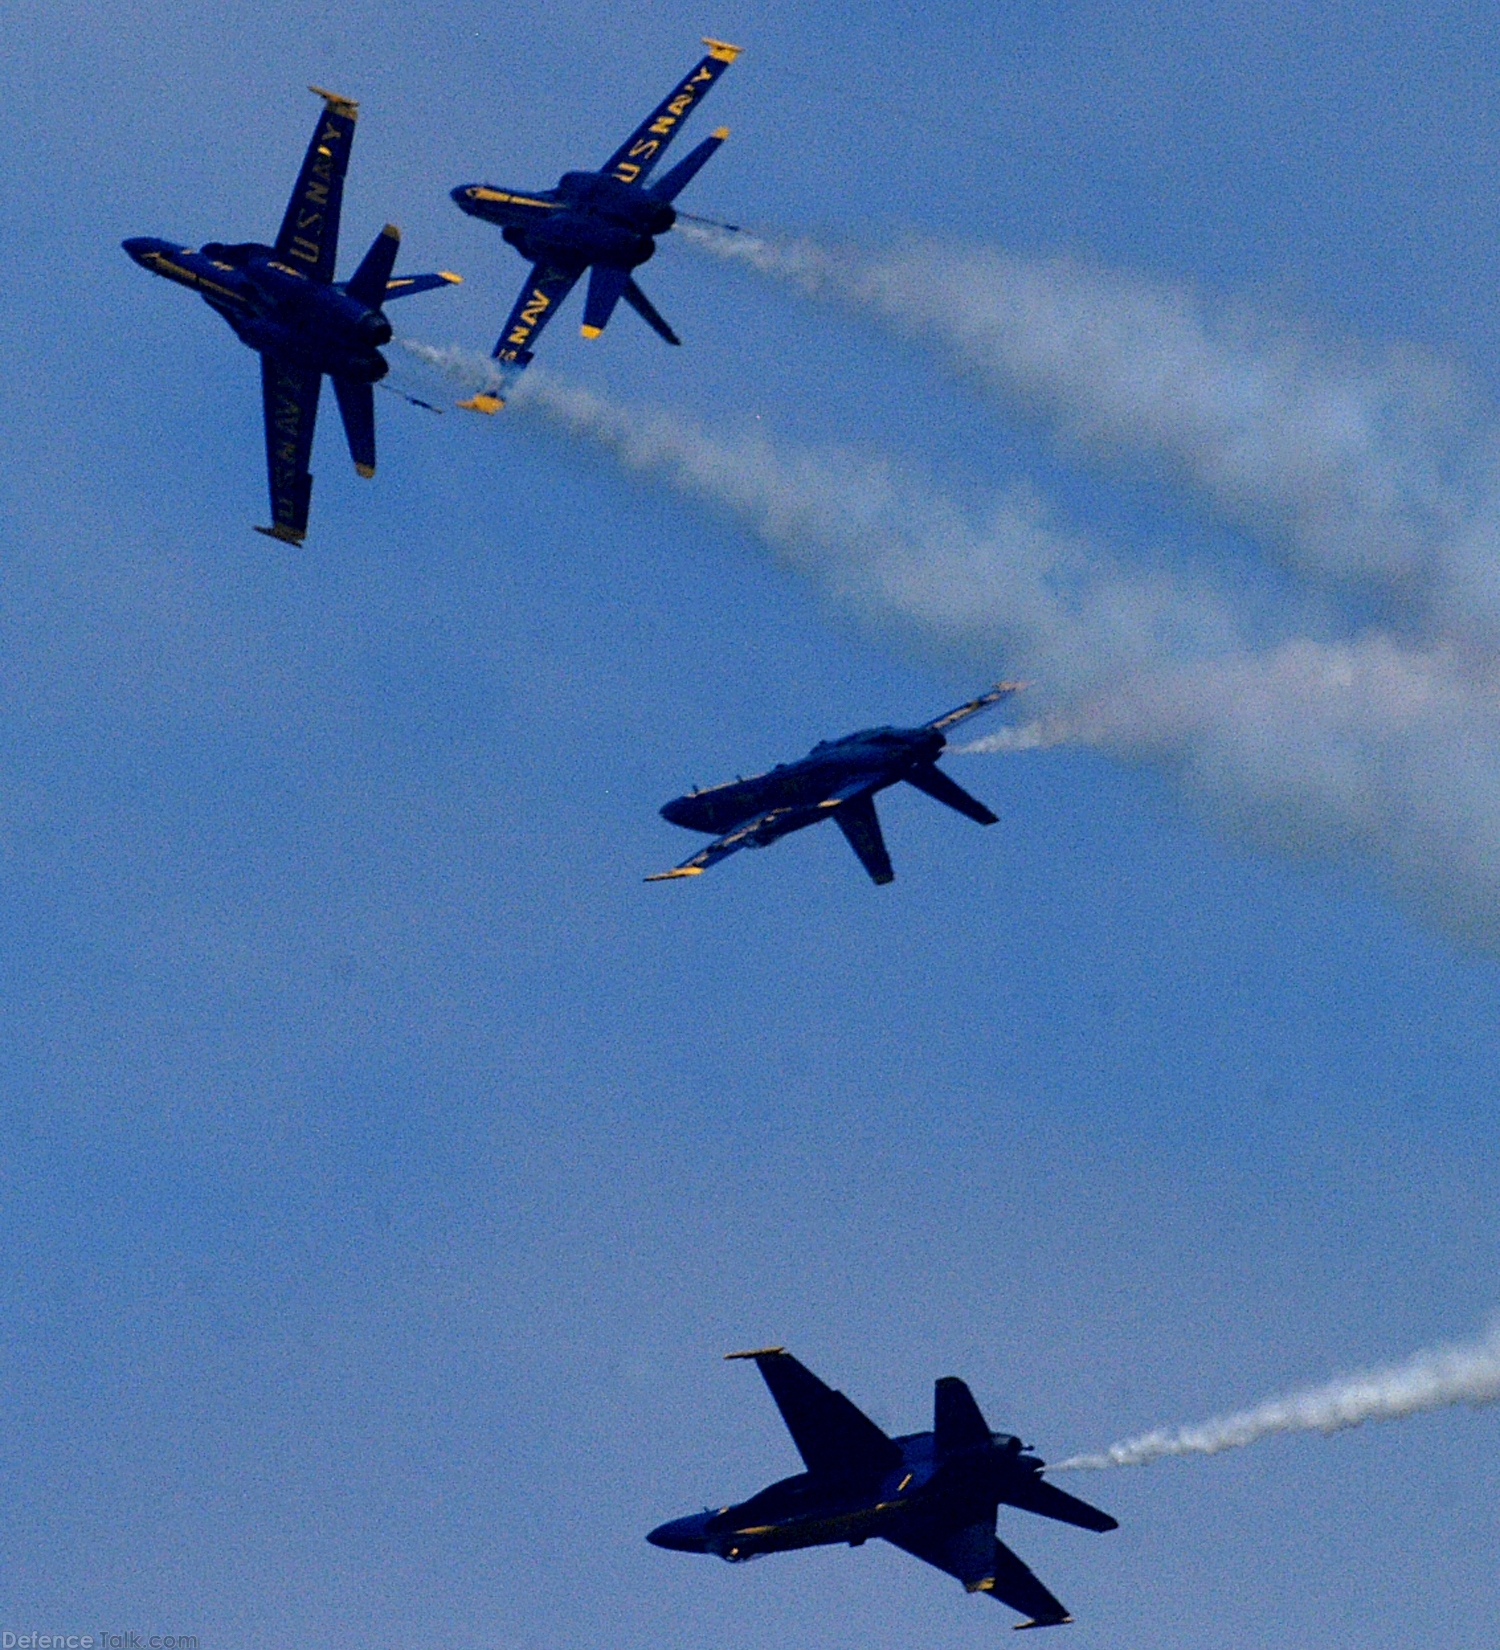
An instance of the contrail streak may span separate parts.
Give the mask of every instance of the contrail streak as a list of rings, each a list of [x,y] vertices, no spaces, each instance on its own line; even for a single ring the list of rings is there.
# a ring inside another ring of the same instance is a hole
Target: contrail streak
[[[1053,716],[1007,727],[962,744],[948,746],[948,753],[957,755],[1010,753],[1052,748],[1082,739],[1081,729],[1061,716]]]
[[[1206,301],[1195,292],[1061,258],[1022,258],[992,250],[917,242],[878,254],[683,225],[682,238],[700,249],[863,315],[898,335],[931,344],[949,364],[1001,398],[1007,408],[1038,413],[1071,446],[1111,460],[1143,459],[1164,467],[1171,481],[1193,488],[1231,524],[1267,535],[1299,573],[1338,585],[1362,582],[1408,594],[1423,584],[1434,539],[1452,531],[1469,509],[1467,477],[1474,434],[1470,404],[1453,371],[1411,349],[1362,352],[1317,344],[1282,318]]]
[[[1031,696],[1051,741],[1089,745],[1123,762],[1161,768],[1219,828],[1281,853],[1355,854],[1375,860],[1393,889],[1465,942],[1500,951],[1500,626],[1485,613],[1500,614],[1500,502],[1429,548],[1434,569],[1421,612],[1380,623],[1344,615],[1329,592],[1294,580],[1261,609],[1209,563],[1172,570],[1060,525],[1024,484],[973,502],[947,495],[919,470],[860,454],[781,447],[756,428],[712,428],[663,409],[624,406],[532,370],[517,385],[511,408],[608,454],[628,473],[648,478],[742,525],[790,568],[874,620],[897,620],[950,653],[958,647],[991,668],[1036,679]],[[407,348],[472,390],[492,381],[488,358],[407,342]],[[1018,749],[1019,733],[980,749]]]
[[[1160,660],[1193,661],[1236,647],[1245,639],[1228,603],[1209,582],[1132,563],[1096,542],[1060,530],[1025,487],[965,506],[895,464],[841,451],[783,450],[758,431],[717,432],[665,409],[623,406],[532,368],[514,389],[509,409],[552,425],[612,455],[627,471],[647,475],[738,520],[802,575],[814,578],[832,597],[876,616],[898,615],[949,646],[957,640],[992,662],[1003,648],[1008,669],[1044,668],[1053,690],[1079,691]],[[481,387],[492,366],[485,358],[403,340],[404,347],[466,387]]]
[[[1376,1420],[1393,1420],[1460,1404],[1479,1406],[1500,1401],[1500,1323],[1478,1341],[1419,1352],[1402,1364],[1344,1377],[1261,1404],[1255,1408],[1177,1430],[1158,1430],[1053,1464],[1049,1470],[1093,1470],[1146,1464],[1170,1456],[1213,1454],[1281,1433],[1310,1432],[1330,1433]]]

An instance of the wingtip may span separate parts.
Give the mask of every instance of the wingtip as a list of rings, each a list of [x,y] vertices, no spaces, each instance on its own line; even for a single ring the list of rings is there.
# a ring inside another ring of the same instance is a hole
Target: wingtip
[[[356,118],[359,106],[357,101],[313,84],[309,84],[308,90],[322,98],[328,106],[336,112],[352,119]]]
[[[495,415],[505,404],[502,398],[492,393],[480,392],[469,399],[456,403],[460,409],[473,411],[490,416]]]
[[[462,284],[463,280],[462,276],[454,272],[446,270],[442,270],[437,272],[441,279],[451,284]]]
[[[362,478],[368,479],[374,477],[375,473],[375,466],[356,462],[354,466],[357,474]]]
[[[715,139],[722,141],[726,140],[730,134],[730,128],[723,126],[714,130],[711,135]]]
[[[664,872],[647,875],[643,880],[650,882],[697,876],[703,874],[703,867],[677,867]]]
[[[1024,1630],[1049,1627],[1059,1625],[1072,1624],[1074,1619],[1069,1615],[1065,1614],[1059,1617],[1043,1618],[1038,1618],[1014,1624],[1014,1630]]]
[[[782,1344],[754,1349],[733,1352],[724,1355],[725,1361],[744,1360],[754,1360],[763,1357],[777,1356],[786,1354],[786,1349]]]
[[[709,48],[709,56],[715,60],[730,64],[742,53],[743,48],[718,40],[708,37],[702,37],[702,43]]]
[[[592,340],[601,336],[603,329],[598,327],[585,324],[581,326],[580,331],[583,338]]]
[[[306,533],[298,533],[293,530],[280,526],[264,527],[258,525],[253,528],[256,532],[284,543],[300,546],[304,543]]]

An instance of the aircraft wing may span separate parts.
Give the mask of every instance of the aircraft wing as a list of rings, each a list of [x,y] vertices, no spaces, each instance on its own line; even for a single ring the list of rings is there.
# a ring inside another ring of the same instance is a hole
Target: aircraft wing
[[[1111,1516],[1038,1477],[1023,1487],[1011,1490],[1004,1495],[1007,1504],[1047,1517],[1100,1533],[1105,1533],[1118,1528],[1118,1521]]]
[[[642,183],[660,158],[691,111],[739,54],[740,48],[716,40],[704,39],[709,52],[637,128],[600,169],[625,183]]]
[[[316,87],[309,88],[326,101],[313,135],[275,243],[277,257],[320,283],[332,282],[334,276],[343,187],[357,117],[358,103]]]
[[[773,827],[793,810],[783,808],[769,810],[738,825],[731,831],[707,845],[689,859],[668,871],[647,876],[646,881],[665,880],[698,875],[724,858],[743,848],[763,845],[778,834]]]
[[[1029,685],[1027,682],[998,682],[984,694],[930,721],[926,726],[934,730],[944,730],[972,716]]]
[[[995,1536],[993,1514],[986,1520],[959,1527],[926,1526],[902,1527],[898,1533],[884,1532],[884,1539],[961,1581],[968,1591],[987,1593],[1030,1619],[1017,1625],[1025,1628],[1062,1624],[1072,1620],[1066,1609],[1022,1561]]]
[[[509,368],[511,377],[523,370],[534,357],[531,347],[582,274],[586,266],[539,261],[534,266],[515,303],[492,352],[492,358]],[[460,405],[468,409],[493,414],[504,404],[502,395],[484,390]]]
[[[309,468],[322,376],[319,372],[292,366],[269,355],[261,355],[264,420],[273,526],[256,530],[289,543],[300,545],[306,536],[312,479]]]
[[[731,1359],[749,1359],[755,1361],[809,1471],[820,1476],[857,1481],[879,1478],[902,1463],[900,1448],[843,1394],[828,1387],[782,1348],[767,1348],[727,1355]]]

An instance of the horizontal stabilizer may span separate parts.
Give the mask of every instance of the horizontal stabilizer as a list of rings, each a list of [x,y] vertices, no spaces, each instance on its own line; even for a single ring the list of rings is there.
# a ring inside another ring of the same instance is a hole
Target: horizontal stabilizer
[[[686,187],[728,137],[728,127],[717,129],[711,136],[705,139],[649,189],[648,193],[655,199],[669,203]]]
[[[1038,1477],[1021,1487],[1008,1491],[1004,1497],[1006,1503],[1039,1515],[1099,1533],[1105,1533],[1118,1528],[1118,1520]]]
[[[934,1400],[934,1430],[936,1456],[941,1460],[953,1454],[991,1443],[991,1433],[986,1421],[965,1382],[955,1377],[944,1377],[935,1381]]]
[[[997,816],[983,804],[960,787],[945,773],[932,764],[924,764],[905,774],[906,781],[935,800],[946,805],[979,824],[988,825],[999,822]]]
[[[670,345],[680,345],[681,340],[663,319],[632,278],[627,283],[623,292],[624,299],[651,328]]]
[[[463,278],[449,270],[410,276],[396,277],[387,281],[384,297],[386,301],[461,283]]]

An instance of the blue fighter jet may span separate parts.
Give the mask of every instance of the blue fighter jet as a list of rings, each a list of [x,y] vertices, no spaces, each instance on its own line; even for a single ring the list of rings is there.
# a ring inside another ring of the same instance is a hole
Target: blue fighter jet
[[[738,47],[705,38],[708,53],[598,171],[570,171],[550,190],[517,191],[486,184],[461,185],[450,192],[463,212],[502,227],[504,239],[534,266],[491,354],[500,365],[502,389],[531,362],[536,339],[586,269],[591,270],[581,331],[585,339],[599,337],[622,297],[669,345],[681,342],[636,284],[631,271],[655,255],[655,237],[671,229],[678,215],[671,204],[727,137],[728,128],[719,128],[658,181],[648,186],[648,177],[689,114],[740,52]],[[492,415],[504,404],[501,392],[483,392],[460,405]]]
[[[999,822],[996,815],[935,766],[946,744],[945,730],[1019,690],[1025,683],[1001,682],[977,698],[916,728],[879,727],[817,744],[806,757],[757,776],[691,792],[664,805],[660,811],[669,822],[695,831],[715,833],[717,839],[675,868],[646,877],[647,882],[695,876],[739,849],[765,847],[790,833],[832,818],[877,886],[895,880],[873,800],[877,792],[903,781],[983,826]]]
[[[780,1347],[730,1354],[757,1363],[808,1470],[764,1488],[746,1502],[665,1522],[646,1537],[655,1546],[741,1562],[773,1552],[844,1543],[854,1548],[877,1536],[958,1579],[970,1593],[986,1593],[1028,1618],[1016,1625],[1022,1629],[1065,1624],[1072,1619],[1063,1605],[996,1535],[997,1509],[1004,1504],[1100,1533],[1118,1528],[1116,1519],[1044,1481],[1044,1463],[1017,1437],[991,1432],[965,1382],[952,1376],[935,1382],[933,1431],[890,1438],[841,1393],[831,1389]]]
[[[323,374],[331,376],[356,473],[373,477],[376,462],[373,387],[389,369],[379,350],[393,335],[382,307],[387,300],[459,282],[451,271],[392,278],[401,233],[394,225],[386,224],[350,281],[337,283],[334,276],[343,186],[357,117],[358,103],[312,86],[325,102],[274,245],[209,243],[197,250],[152,237],[126,239],[122,247],[142,267],[194,290],[225,319],[242,342],[260,353],[272,525],[256,531],[299,546],[306,536],[312,478],[308,469]]]

